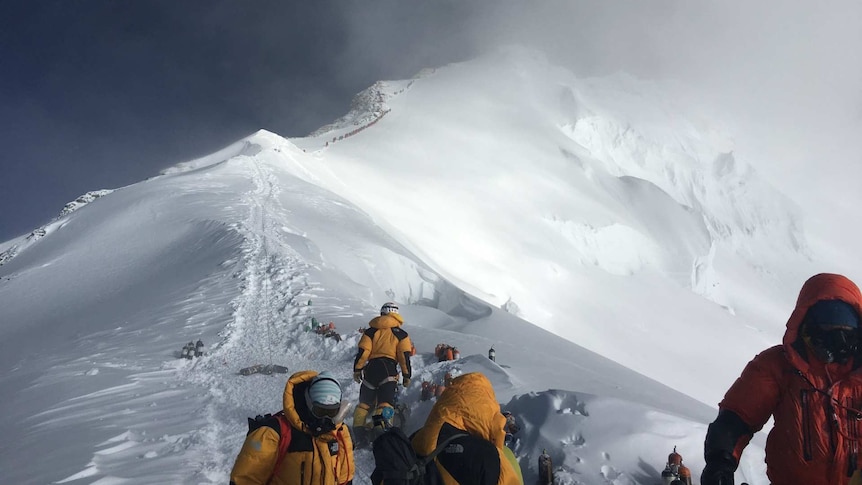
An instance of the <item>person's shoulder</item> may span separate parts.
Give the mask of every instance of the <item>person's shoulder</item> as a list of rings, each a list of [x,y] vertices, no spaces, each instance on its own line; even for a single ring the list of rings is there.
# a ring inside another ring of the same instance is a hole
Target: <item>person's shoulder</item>
[[[249,434],[261,428],[268,428],[274,430],[280,437],[281,433],[281,427],[278,415],[267,415],[263,417],[259,416],[255,419],[249,418]]]
[[[376,316],[370,320],[368,324],[370,328],[377,328],[380,324],[383,317],[384,316]]]
[[[401,340],[408,337],[409,335],[407,332],[400,327],[393,327],[391,330],[394,335],[400,340]]]
[[[786,351],[783,345],[776,345],[766,349],[761,352],[755,356],[753,360],[764,362],[770,361],[781,360],[786,360],[785,355]]]
[[[785,347],[781,345],[776,345],[765,350],[756,355],[748,364],[745,368],[751,371],[768,372],[773,373],[777,375],[792,371],[794,367]]]

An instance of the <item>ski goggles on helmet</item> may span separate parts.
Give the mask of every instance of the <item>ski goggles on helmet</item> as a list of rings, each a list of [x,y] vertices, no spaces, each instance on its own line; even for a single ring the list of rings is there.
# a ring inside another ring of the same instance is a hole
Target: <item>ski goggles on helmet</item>
[[[380,315],[385,315],[391,313],[397,313],[399,312],[399,308],[396,304],[392,303],[388,303],[381,307]]]
[[[310,410],[313,415],[318,418],[328,418],[333,419],[338,415],[341,408],[341,403],[333,405],[325,405],[317,403],[311,403]]]
[[[313,400],[309,393],[306,393],[306,403],[313,416],[317,418],[335,418],[338,414],[342,405],[342,401],[323,403]]]
[[[305,398],[307,407],[316,418],[333,418],[338,415],[342,401],[342,393],[340,385],[338,381],[328,376],[322,374],[315,377],[312,381],[309,387],[305,392]]]

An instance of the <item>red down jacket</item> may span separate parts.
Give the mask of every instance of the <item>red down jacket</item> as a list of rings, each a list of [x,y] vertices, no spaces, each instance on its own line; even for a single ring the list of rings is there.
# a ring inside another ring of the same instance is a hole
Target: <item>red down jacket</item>
[[[736,413],[753,432],[760,430],[770,417],[774,415],[774,427],[768,435],[766,449],[767,474],[773,485],[805,484],[810,485],[846,485],[862,461],[859,441],[862,435],[862,408],[862,364],[858,356],[845,364],[825,364],[813,357],[806,357],[806,346],[800,338],[800,326],[809,307],[820,300],[840,299],[851,305],[862,315],[862,296],[858,287],[844,276],[833,274],[819,274],[810,278],[802,287],[795,307],[788,321],[782,344],[768,349],[758,355],[746,366],[741,375],[729,389],[719,407]],[[747,434],[737,441],[733,454],[737,461],[751,436]]]

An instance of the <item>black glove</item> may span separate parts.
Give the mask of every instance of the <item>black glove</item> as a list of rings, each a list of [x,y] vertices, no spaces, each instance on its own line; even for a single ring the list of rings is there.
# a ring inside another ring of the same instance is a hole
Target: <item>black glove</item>
[[[701,476],[701,485],[734,485],[734,472],[737,467],[736,461],[733,456],[725,452],[707,457],[706,463]]]

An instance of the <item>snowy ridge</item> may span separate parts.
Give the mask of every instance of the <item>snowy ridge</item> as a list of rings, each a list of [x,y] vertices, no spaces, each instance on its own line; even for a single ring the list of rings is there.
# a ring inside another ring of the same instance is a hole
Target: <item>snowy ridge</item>
[[[186,283],[169,285],[166,295],[150,301],[172,301],[131,314],[116,300],[101,331],[87,331],[101,318],[90,311],[66,321],[82,331],[63,352],[49,340],[41,342],[43,351],[59,359],[33,360],[11,372],[3,382],[4,394],[18,396],[15,402],[50,403],[46,396],[68,396],[54,404],[16,408],[34,410],[11,418],[26,425],[16,429],[20,450],[3,455],[4,466],[60,432],[78,446],[63,445],[47,454],[57,466],[35,474],[32,469],[17,469],[8,477],[23,483],[94,481],[136,483],[224,483],[245,432],[245,417],[278,409],[285,376],[237,376],[237,369],[256,363],[277,363],[297,369],[332,370],[345,384],[345,396],[356,401],[359,387],[348,383],[359,334],[354,330],[365,325],[374,311],[369,305],[384,298],[430,306],[403,306],[409,329],[421,352],[414,361],[417,380],[442,380],[443,374],[481,371],[492,378],[502,403],[530,388],[566,381],[571,364],[581,361],[577,387],[601,395],[634,398],[644,386],[655,386],[655,405],[703,419],[712,412],[678,394],[468,296],[417,262],[405,264],[409,256],[351,206],[283,172],[283,165],[266,161],[271,156],[282,156],[275,146],[254,156],[238,156],[195,173],[176,173],[105,196],[102,205],[125,204],[124,198],[160,202],[139,214],[157,214],[158,223],[216,213],[225,220],[202,223],[205,244],[188,242],[182,270],[162,266],[160,281],[184,275]],[[578,460],[592,462],[581,467],[585,475],[593,476],[606,465],[623,471],[629,467],[625,458],[606,458],[587,444],[578,445]],[[543,347],[564,359],[537,375],[533,370],[548,365],[547,356],[523,352],[519,343],[538,338],[537,331],[544,335]],[[345,339],[340,343],[304,331],[312,315],[319,321],[335,321]],[[461,361],[437,364],[429,352],[437,342],[456,342],[465,354]],[[208,343],[208,355],[193,361],[175,360],[179,346],[198,337]],[[432,403],[418,403],[418,385],[403,396],[411,408],[410,428],[420,426]],[[374,462],[369,450],[358,450],[356,483],[366,483]],[[522,456],[528,477],[535,457],[530,443],[554,439],[536,433],[524,438]],[[0,298],[27,286],[22,276],[0,287]],[[494,344],[508,370],[480,355]],[[163,191],[187,200],[180,206],[152,195]],[[27,382],[24,372],[38,377],[27,391],[16,390],[14,382]],[[406,284],[380,288],[373,281],[397,282],[403,278]],[[156,210],[160,204],[186,209],[169,213]],[[356,234],[365,234],[377,243],[359,243]],[[129,252],[132,268],[141,269],[135,252]],[[391,257],[355,257],[380,251]],[[349,224],[351,238],[339,240]],[[242,189],[228,196],[227,186]],[[61,384],[75,390],[58,393]],[[83,218],[71,226],[90,225]],[[141,220],[125,227],[138,230]],[[80,218],[89,214],[77,211],[71,218]],[[532,421],[531,413],[523,412],[523,420]],[[138,199],[138,190],[151,195]],[[205,258],[195,263],[192,253]],[[336,257],[348,251],[353,257]]]
[[[546,447],[557,463],[560,484],[653,484],[675,444],[698,479],[704,433],[721,395],[753,354],[778,342],[801,281],[835,261],[810,237],[798,207],[757,173],[757,161],[734,145],[732,136],[666,87],[622,76],[584,81],[529,51],[515,49],[427,72],[415,81],[388,81],[371,87],[324,135],[288,140],[262,130],[214,154],[165,170],[162,175],[108,194],[62,218],[0,268],[0,369],[0,393],[9,397],[0,429],[5,439],[0,458],[6,481],[21,483],[224,483],[245,434],[247,417],[280,409],[285,375],[238,376],[238,369],[262,362],[334,372],[352,402],[359,396],[350,370],[359,333],[384,300],[398,301],[417,349],[414,384],[400,396],[410,410],[407,431],[418,428],[434,402],[419,401],[421,380],[438,381],[447,373],[483,372],[491,379],[501,405],[515,412],[523,429],[515,448],[528,481],[536,478],[536,454]],[[765,485],[759,436],[746,451],[736,480]],[[457,345],[463,359],[438,364],[430,353],[438,342]],[[336,324],[342,343],[306,331],[312,318]],[[191,361],[177,359],[181,345],[201,338],[209,354]],[[368,450],[357,450],[357,484],[367,483],[374,462]],[[497,363],[485,357],[493,345]]]
[[[312,132],[308,137],[318,137],[330,134],[337,131],[368,125],[383,117],[390,109],[388,101],[410,88],[413,84],[413,80],[406,81],[378,81],[368,88],[357,94],[352,100],[349,112],[339,119]]]
[[[73,201],[66,204],[61,212],[59,217],[65,216],[101,197],[111,193],[113,189],[101,189],[103,190],[91,191],[77,198]]]
[[[21,240],[15,241],[11,241],[7,248],[0,253],[0,266],[4,265],[21,252],[37,241],[58,229],[64,225],[64,218],[73,212],[83,207],[97,199],[113,192],[113,189],[103,189],[89,192],[80,196],[73,201],[67,203],[61,211],[58,217],[54,219],[51,223],[44,225],[34,230]]]
[[[711,374],[729,386],[748,357],[779,340],[792,295],[804,279],[821,269],[808,246],[798,208],[757,174],[719,124],[712,125],[685,96],[677,100],[662,86],[624,76],[586,81],[548,62],[543,55],[523,49],[507,49],[470,62],[449,65],[411,87],[410,94],[386,101],[392,109],[381,123],[357,137],[315,153],[290,155],[291,171],[350,200],[444,277],[493,306],[515,305],[523,318],[708,403],[717,403],[723,391],[700,377]],[[673,333],[680,341],[725,341],[728,327],[741,330],[730,355],[704,356],[688,346],[666,346],[666,335]],[[313,147],[312,138],[291,139],[296,146]],[[655,307],[655,300],[674,303]]]
[[[185,172],[207,167],[211,165],[221,163],[238,156],[245,155],[250,156],[255,154],[260,148],[251,141],[252,136],[231,144],[220,150],[208,155],[192,160],[174,165],[161,171],[161,175],[168,175]]]
[[[743,245],[745,237],[753,233],[767,231],[791,250],[806,253],[806,248],[796,208],[787,197],[779,193],[761,178],[754,168],[734,156],[732,142],[714,129],[702,133],[697,125],[705,125],[706,121],[691,121],[679,118],[677,112],[665,112],[667,103],[649,111],[639,111],[641,118],[633,120],[624,110],[625,105],[647,105],[661,98],[661,91],[648,94],[634,91],[637,81],[621,75],[617,94],[612,100],[607,80],[586,82],[580,99],[589,99],[574,124],[560,127],[566,134],[589,151],[591,156],[602,162],[606,170],[615,176],[633,176],[652,182],[672,196],[676,201],[702,213],[713,238],[724,240],[736,239],[736,244]]]

